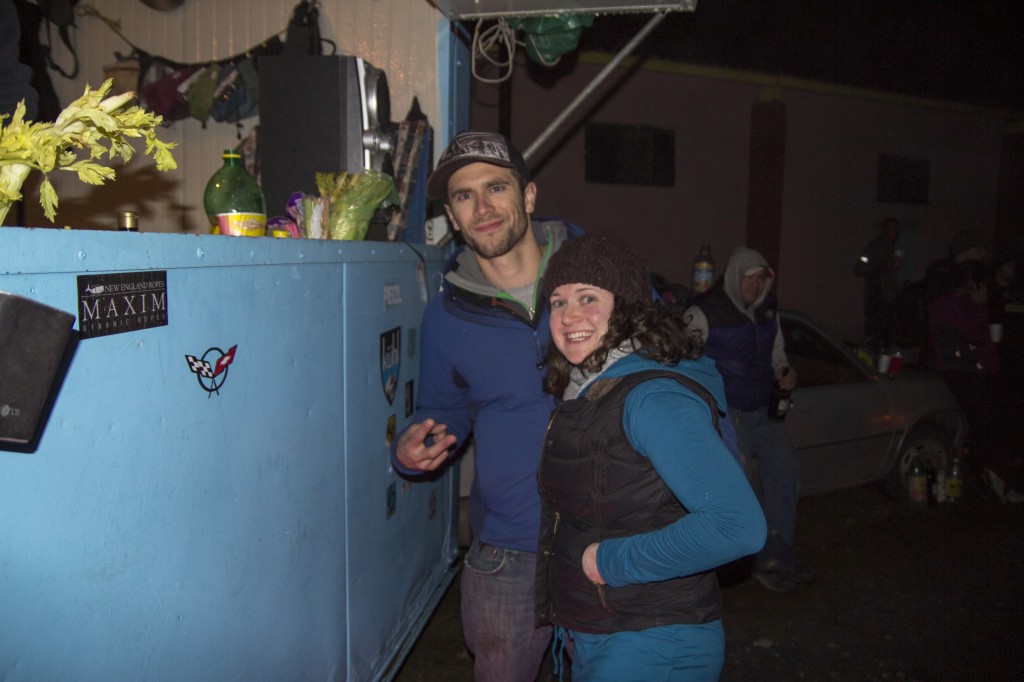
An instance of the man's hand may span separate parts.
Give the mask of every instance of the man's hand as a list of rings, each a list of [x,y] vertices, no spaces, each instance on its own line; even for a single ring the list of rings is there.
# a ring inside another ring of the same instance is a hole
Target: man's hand
[[[446,425],[437,423],[432,419],[427,419],[411,426],[400,436],[396,450],[396,457],[401,464],[409,469],[424,471],[433,471],[446,461],[451,447],[456,443],[457,439],[456,435],[448,434]],[[429,446],[425,445],[426,438],[433,436],[433,444]]]
[[[581,562],[583,571],[586,577],[592,582],[596,584],[602,585],[606,584],[604,580],[601,576],[597,567],[596,559],[599,543],[593,543],[584,550]]]
[[[797,383],[797,378],[796,371],[790,367],[781,367],[777,374],[777,381],[779,388],[786,391],[790,391],[794,389]]]

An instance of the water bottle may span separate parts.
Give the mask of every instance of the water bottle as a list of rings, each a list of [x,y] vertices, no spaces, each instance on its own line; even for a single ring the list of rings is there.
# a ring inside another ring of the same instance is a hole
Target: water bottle
[[[693,266],[691,287],[694,294],[698,294],[706,291],[713,285],[715,264],[709,244],[702,244],[700,251],[694,261]]]
[[[266,232],[266,215],[265,200],[259,185],[240,163],[241,156],[237,151],[225,150],[222,156],[224,163],[211,177],[206,186],[204,194],[204,208],[211,223],[211,233],[239,236],[264,236]]]

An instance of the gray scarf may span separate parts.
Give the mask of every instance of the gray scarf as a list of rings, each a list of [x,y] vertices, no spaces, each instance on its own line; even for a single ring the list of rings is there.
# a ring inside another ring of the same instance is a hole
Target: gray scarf
[[[584,389],[617,361],[633,353],[640,346],[632,339],[628,339],[617,347],[610,350],[600,370],[592,373],[587,374],[577,366],[573,366],[570,372],[569,382],[563,394],[563,400],[571,400],[577,398]]]

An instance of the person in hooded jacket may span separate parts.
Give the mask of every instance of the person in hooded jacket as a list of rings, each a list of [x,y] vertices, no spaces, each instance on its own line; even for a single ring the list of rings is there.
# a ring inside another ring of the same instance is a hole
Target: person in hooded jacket
[[[705,341],[705,353],[713,359],[724,381],[730,416],[735,427],[741,453],[745,456],[748,474],[758,487],[768,528],[768,539],[754,560],[754,578],[767,589],[776,592],[789,592],[816,579],[814,574],[798,565],[795,547],[795,534],[800,483],[800,465],[783,421],[771,418],[767,412],[774,383],[783,391],[791,391],[797,384],[796,371],[789,365],[777,312],[777,301],[771,290],[775,276],[764,257],[753,249],[739,246],[731,256],[722,276],[708,292],[696,298],[683,316]]]
[[[764,515],[743,471],[717,429],[726,405],[722,380],[711,359],[702,356],[700,342],[679,317],[651,296],[649,275],[636,251],[625,241],[607,234],[588,234],[566,243],[552,258],[545,273],[544,292],[550,304],[551,345],[545,389],[563,401],[550,419],[538,474],[542,502],[541,553],[537,570],[538,622],[556,625],[556,642],[565,643],[572,659],[572,680],[717,680],[725,660],[721,597],[714,568],[757,551],[766,539]]]
[[[465,130],[451,140],[428,180],[428,197],[443,201],[449,218],[465,244],[447,263],[441,290],[427,305],[421,326],[420,373],[413,421],[392,444],[392,460],[397,470],[408,476],[420,476],[445,464],[473,435],[475,448],[475,473],[469,497],[469,525],[473,540],[465,556],[461,580],[461,616],[464,638],[473,657],[476,681],[534,681],[551,639],[551,628],[534,627],[534,578],[540,514],[536,475],[546,425],[556,401],[542,389],[549,338],[547,305],[540,292],[545,265],[566,240],[582,233],[581,229],[564,221],[532,219],[537,193],[522,155],[502,134]]]

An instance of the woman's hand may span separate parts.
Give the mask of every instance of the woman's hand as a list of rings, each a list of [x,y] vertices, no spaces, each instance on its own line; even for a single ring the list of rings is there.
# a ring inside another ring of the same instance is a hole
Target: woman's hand
[[[602,585],[606,584],[599,572],[597,566],[597,550],[600,543],[593,543],[584,550],[582,558],[582,569],[586,577],[592,582],[596,584]]]

